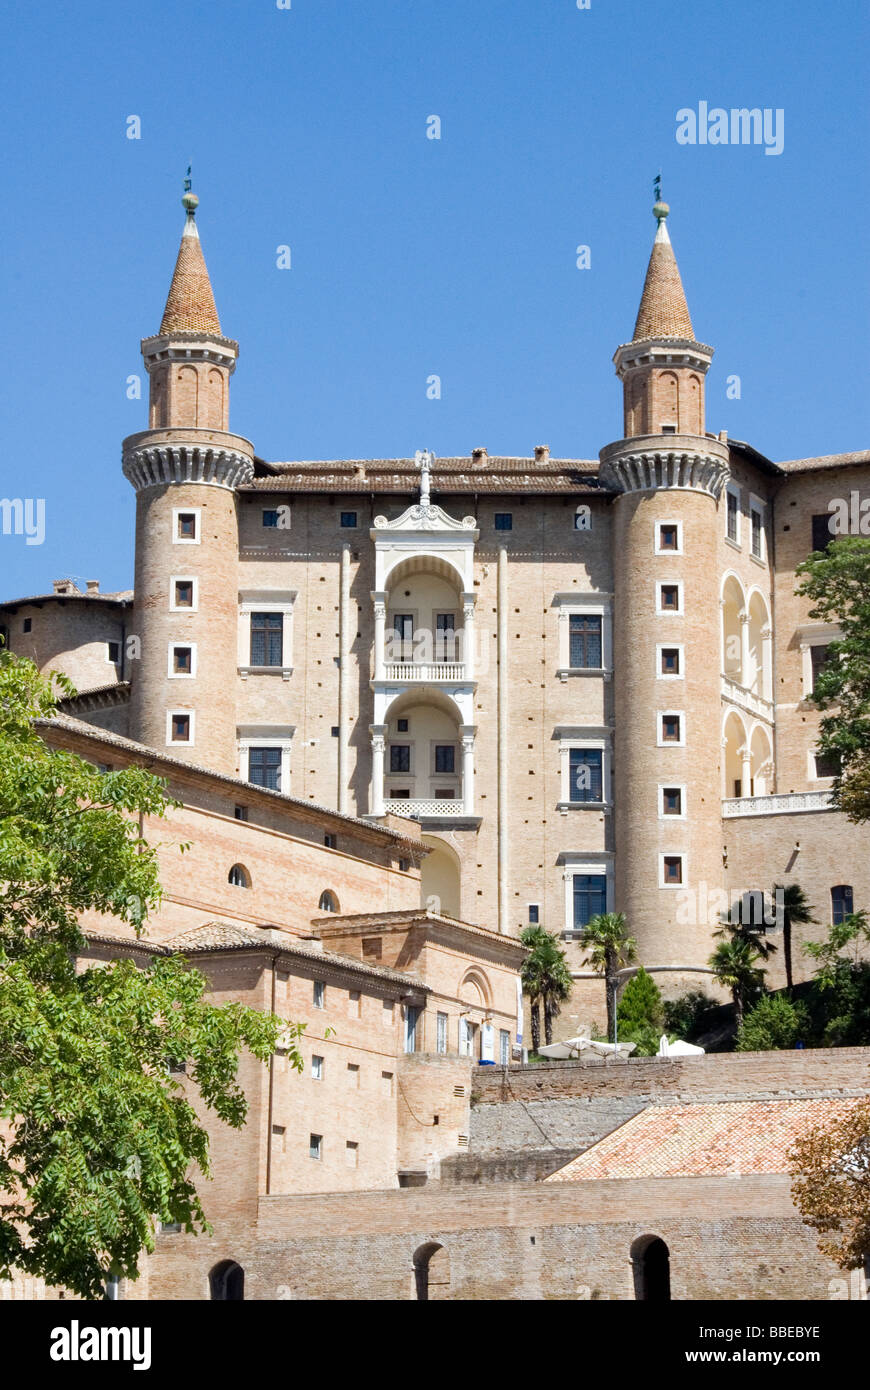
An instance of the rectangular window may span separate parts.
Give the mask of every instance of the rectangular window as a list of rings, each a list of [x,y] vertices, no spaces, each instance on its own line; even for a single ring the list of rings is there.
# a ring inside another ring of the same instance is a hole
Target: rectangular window
[[[409,732],[409,722],[408,718],[399,718],[397,721],[397,731],[400,733],[405,733]]]
[[[681,740],[681,718],[679,714],[663,714],[661,717],[661,734],[662,742],[667,743],[679,743]]]
[[[659,589],[659,610],[663,613],[678,613],[680,609],[680,589],[678,584],[660,584]]]
[[[835,753],[816,753],[814,758],[816,778],[831,778],[839,775],[841,764],[839,756]]]
[[[175,608],[193,608],[194,604],[194,581],[191,579],[181,579],[175,581],[174,588],[174,604]]]
[[[265,528],[278,528],[279,524],[279,513],[277,509],[263,509],[262,514],[262,526]]]
[[[510,1062],[511,1052],[511,1035],[509,1030],[501,1029],[499,1033],[499,1061],[501,1066],[508,1066]]]
[[[324,1074],[324,1057],[317,1055],[313,1055],[311,1059],[311,1076],[312,1080],[319,1081],[323,1080]]]
[[[386,1097],[392,1097],[393,1093],[393,1073],[388,1071],[382,1071],[381,1076],[381,1086],[382,1094]]]
[[[253,747],[248,750],[248,781],[255,785],[272,789],[280,790],[281,782],[281,767],[282,749],[273,747]]]
[[[361,1016],[361,992],[358,990],[350,990],[348,998],[348,1013],[351,1018],[358,1018]]]
[[[810,650],[812,677],[812,691],[811,693],[815,691],[817,680],[828,659],[829,647],[826,645],[811,645]]]
[[[751,554],[758,559],[763,559],[763,520],[761,511],[753,505],[750,509],[751,533]]]
[[[197,539],[197,517],[195,512],[182,512],[180,511],[176,513],[176,539],[192,541]]]
[[[323,1140],[322,1135],[316,1134],[310,1134],[309,1141],[309,1157],[319,1161],[322,1157],[322,1150]]]
[[[606,875],[573,874],[573,923],[575,931],[585,927],[593,917],[606,912]]]
[[[528,923],[531,925],[537,925],[540,921],[540,909],[538,904],[530,904],[528,907]]]
[[[410,789],[406,788],[390,788],[390,800],[400,799],[410,799]]]
[[[434,799],[449,800],[454,799],[454,793],[452,789],[436,788],[434,794]]]
[[[345,1146],[346,1160],[346,1165],[353,1168],[358,1167],[358,1143],[354,1141],[347,1141]]]
[[[660,650],[661,668],[661,675],[680,676],[680,652],[679,648],[673,647],[662,647]]]
[[[121,645],[119,641],[109,641],[107,644],[107,659],[109,663],[116,664],[120,663]]]
[[[382,1002],[382,1022],[384,1027],[392,1027],[394,1019],[394,1004],[392,1000],[385,998]]]
[[[681,855],[664,855],[662,862],[663,885],[669,886],[682,884],[683,878],[683,861]]]
[[[841,885],[831,888],[832,910],[832,925],[840,925],[847,916],[853,913],[853,890],[851,886],[845,885]]]
[[[456,659],[456,647],[455,614],[451,613],[436,613],[436,624],[435,661],[448,662]]]
[[[579,748],[571,748],[569,754],[569,799],[573,802],[603,802],[603,786],[602,775],[603,753],[601,749]]]
[[[658,544],[658,548],[660,552],[678,551],[679,547],[679,528],[677,523],[663,523],[659,525]]]
[[[358,515],[356,511],[342,511],[340,514],[340,528],[353,529],[357,527],[358,521]]]
[[[414,1005],[405,1005],[404,1051],[411,1054],[417,1050],[417,1032],[421,1008]]]
[[[236,820],[245,822],[248,821],[248,810],[247,806],[241,805],[236,805],[234,808],[234,817]]]
[[[435,773],[451,774],[455,772],[455,749],[453,745],[437,745],[435,748]]]
[[[682,790],[680,787],[662,788],[662,810],[664,815],[678,816],[682,816]]]
[[[392,651],[391,659],[402,662],[409,662],[413,660],[414,618],[413,614],[394,614],[393,619]]]
[[[448,1041],[448,1014],[441,1012],[437,1012],[436,1040],[436,1051],[441,1054],[446,1054]]]
[[[370,937],[362,939],[362,955],[364,960],[375,961],[380,961],[382,958],[382,937]]]
[[[572,614],[569,617],[569,664],[572,669],[600,669],[602,664],[602,619],[600,615]]]
[[[180,675],[192,675],[192,648],[189,646],[174,646],[172,650],[173,660],[172,666],[173,674]]]
[[[335,834],[327,833],[324,836],[324,846],[328,848],[335,849],[337,845],[337,838]]]
[[[185,743],[190,742],[191,732],[190,733],[191,720],[189,714],[178,713],[171,716],[171,741],[174,743]]]
[[[325,983],[322,981],[313,981],[313,1005],[315,1008],[322,1009],[325,1007]]]
[[[32,629],[32,619],[28,617],[23,619],[22,624],[22,632],[26,634],[31,633]]]
[[[495,513],[494,518],[494,529],[497,531],[508,531],[512,530],[512,513]]]
[[[390,773],[410,773],[410,756],[411,752],[410,745],[396,744],[390,744]]]
[[[737,493],[728,490],[726,494],[727,518],[727,538],[736,544],[739,543],[739,498]]]
[[[250,661],[251,666],[269,667],[283,665],[283,614],[275,613],[253,612],[251,616],[251,638]]]
[[[811,523],[812,533],[812,551],[817,552],[824,552],[835,537],[831,529],[832,514],[828,512],[822,514],[813,514]]]

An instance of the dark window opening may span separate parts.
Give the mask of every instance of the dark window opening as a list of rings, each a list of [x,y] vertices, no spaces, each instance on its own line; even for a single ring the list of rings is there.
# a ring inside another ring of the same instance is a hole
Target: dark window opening
[[[455,747],[452,745],[437,745],[435,748],[435,773],[453,774],[455,771]]]
[[[603,798],[603,755],[601,749],[574,748],[569,751],[569,800],[573,802],[601,802]]]
[[[666,524],[661,524],[659,530],[659,549],[663,551],[678,551],[678,526],[674,523],[668,523]]]
[[[281,776],[281,749],[270,747],[257,747],[249,749],[248,762],[248,780],[253,784],[267,788],[280,790]]]
[[[244,1297],[244,1269],[234,1261],[227,1260],[220,1263],[213,1268],[209,1276],[210,1298],[215,1301],[242,1301]]]
[[[342,511],[340,514],[340,526],[343,528],[356,528],[358,523],[358,515],[356,511]]]
[[[681,788],[664,788],[662,793],[663,801],[663,814],[681,816]]]
[[[190,716],[185,714],[172,715],[171,725],[173,742],[190,742]]]
[[[664,675],[680,675],[680,653],[678,648],[661,648],[661,673]]]
[[[283,662],[283,615],[279,613],[261,613],[251,614],[251,646],[250,665],[264,667],[281,666]]]
[[[602,620],[600,615],[571,614],[569,620],[569,664],[571,668],[582,669],[600,669],[602,664]]]
[[[813,552],[824,552],[835,538],[834,534],[831,529],[833,514],[827,512],[823,514],[813,514],[811,524],[812,546]]]
[[[853,888],[848,885],[839,885],[831,888],[832,912],[832,924],[837,925],[842,923],[846,917],[853,913]]]
[[[662,738],[664,742],[680,742],[680,715],[662,715]]]
[[[398,744],[390,744],[390,773],[410,773],[410,760],[411,750],[410,745]]]
[[[494,518],[494,529],[498,531],[508,531],[512,530],[512,513],[495,513]]]
[[[606,875],[574,874],[573,879],[573,922],[575,930],[583,929],[593,917],[606,912]]]

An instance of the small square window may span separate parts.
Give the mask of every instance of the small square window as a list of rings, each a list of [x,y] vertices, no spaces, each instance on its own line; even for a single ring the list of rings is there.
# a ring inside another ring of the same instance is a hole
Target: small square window
[[[24,618],[22,624],[22,629],[23,633],[30,633],[32,630],[32,618]]]
[[[382,959],[382,937],[370,937],[362,939],[362,951],[363,959],[368,960],[378,961]]]
[[[236,820],[245,822],[248,821],[248,807],[243,805],[236,805],[234,809],[234,816]]]
[[[312,1080],[319,1081],[323,1080],[324,1074],[324,1058],[319,1055],[312,1055],[311,1062],[311,1076]]]
[[[409,720],[406,718],[399,718],[397,721],[397,731],[401,733],[409,732]]]
[[[325,983],[321,981],[313,981],[313,1005],[315,1008],[322,1009],[325,1007]]]
[[[667,787],[662,789],[662,810],[664,815],[677,816],[682,816],[682,789],[678,787]]]
[[[494,529],[497,531],[512,531],[512,513],[495,513],[494,518]]]
[[[400,872],[405,873],[409,872],[411,866],[409,861],[405,859],[400,859],[398,863],[398,867]]]
[[[671,434],[675,435],[677,428],[675,424],[663,424],[661,427],[661,434]]]
[[[676,523],[664,523],[659,526],[659,551],[677,551],[679,547],[679,529]]]
[[[410,773],[410,756],[411,752],[410,745],[395,744],[391,744],[390,749],[390,773]]]
[[[119,641],[109,641],[107,644],[107,658],[110,663],[117,665],[120,661],[121,646]]]
[[[340,514],[340,528],[351,529],[356,528],[358,524],[358,513],[355,511],[342,511]]]
[[[680,593],[678,584],[661,584],[659,592],[660,594],[660,608],[662,612],[679,612],[680,604]]]
[[[682,856],[676,855],[665,855],[663,858],[663,881],[665,885],[677,885],[682,884],[683,878],[683,863]]]
[[[262,512],[262,526],[265,528],[278,528],[279,524],[279,513],[277,509],[264,509]]]
[[[540,909],[538,904],[530,904],[528,907],[528,923],[531,925],[538,925],[540,920]]]
[[[185,743],[190,742],[190,728],[191,722],[189,714],[173,714],[171,717],[171,738],[173,743]]]
[[[175,580],[175,608],[192,608],[193,604],[194,584],[192,579]]]
[[[323,1140],[322,1135],[316,1134],[310,1134],[309,1141],[309,1157],[318,1161],[322,1158],[322,1152]]]
[[[176,534],[179,539],[188,540],[195,540],[197,535],[197,520],[196,513],[192,512],[177,512],[177,527]]]
[[[679,676],[680,672],[680,652],[679,648],[673,647],[664,647],[660,649],[661,663],[661,675]]]
[[[335,834],[331,833],[326,833],[324,836],[324,846],[331,849],[335,849],[337,845],[337,838]]]
[[[192,648],[189,646],[173,646],[173,673],[180,675],[192,675]]]
[[[358,1089],[360,1084],[360,1068],[358,1064],[348,1063],[346,1070],[346,1076],[348,1084],[354,1089]]]
[[[677,714],[663,714],[661,720],[662,738],[663,742],[679,742],[681,735],[681,717]]]
[[[340,733],[340,729],[339,726],[331,726],[331,736],[335,738],[339,737]]]
[[[837,753],[816,753],[814,757],[816,778],[833,778],[839,775],[841,768],[841,761]]]

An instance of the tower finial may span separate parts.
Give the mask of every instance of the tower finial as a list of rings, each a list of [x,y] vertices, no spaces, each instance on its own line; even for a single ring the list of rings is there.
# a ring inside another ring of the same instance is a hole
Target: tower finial
[[[192,191],[192,185],[191,176],[192,166],[188,164],[187,175],[184,181],[184,191],[182,199],[182,203],[186,210],[188,218],[192,220],[199,202],[198,197]]]
[[[660,169],[654,180],[654,195],[656,200],[653,210],[653,214],[657,218],[658,226],[661,228],[667,218],[670,210],[669,205],[662,200],[661,191],[662,174]]]
[[[430,507],[430,477],[434,456],[429,449],[415,451],[415,465],[421,469],[420,504],[423,509]]]

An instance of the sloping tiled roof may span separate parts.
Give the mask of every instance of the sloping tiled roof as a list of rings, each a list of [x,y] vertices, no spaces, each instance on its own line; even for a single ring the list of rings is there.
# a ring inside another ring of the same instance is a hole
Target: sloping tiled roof
[[[670,338],[694,340],[694,333],[680,274],[664,221],[661,220],[652,249],[632,341],[637,342],[649,339]]]
[[[463,455],[436,459],[432,471],[432,493],[519,493],[609,494],[597,482],[598,460],[555,459],[539,462],[532,457],[484,456],[481,461]],[[239,490],[255,492],[329,492],[353,494],[394,493],[402,495],[412,494],[419,489],[420,474],[411,458],[364,460],[317,460],[259,463],[258,476]]]
[[[544,1181],[551,1182],[576,1182],[606,1179],[632,1179],[649,1177],[734,1176],[744,1173],[788,1173],[788,1154],[798,1138],[813,1124],[829,1121],[866,1102],[866,1099],[819,1098],[795,1100],[649,1106]]]
[[[784,461],[779,463],[778,467],[788,473],[794,473],[814,471],[849,466],[870,464],[870,450],[866,450]]]
[[[188,214],[160,329],[160,335],[186,331],[200,331],[220,336],[221,330],[213,293],[194,217]]]

